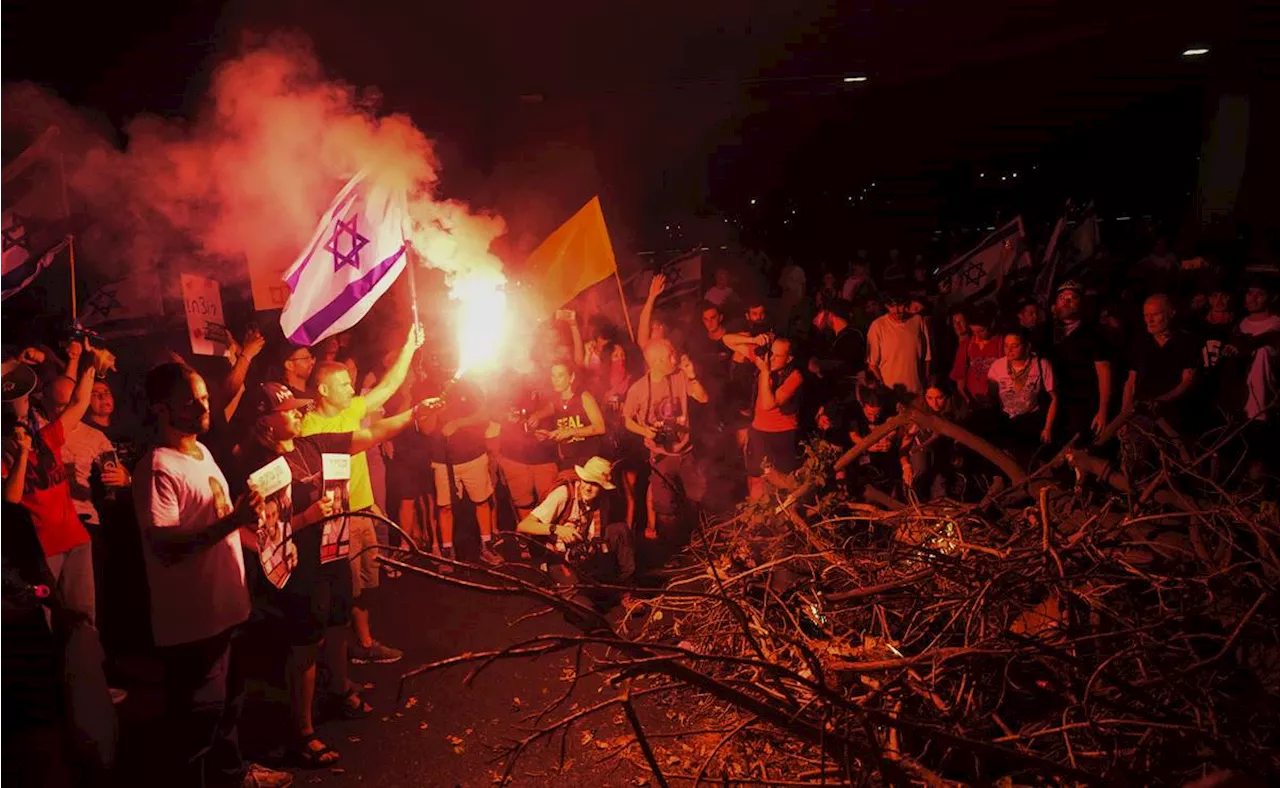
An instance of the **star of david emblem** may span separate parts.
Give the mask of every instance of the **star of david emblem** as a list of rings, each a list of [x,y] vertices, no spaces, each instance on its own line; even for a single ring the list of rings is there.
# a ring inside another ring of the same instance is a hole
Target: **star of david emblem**
[[[9,225],[3,228],[2,248],[4,253],[15,247],[30,252],[29,239],[27,232],[27,221],[18,215],[13,214]]]
[[[985,273],[985,268],[981,262],[975,259],[969,264],[958,274],[958,278],[966,285],[978,286],[982,284]]]
[[[86,304],[91,310],[100,314],[104,320],[108,318],[113,310],[123,306],[118,299],[116,290],[115,288],[101,290],[91,299]]]
[[[353,217],[349,223],[340,218],[336,220],[336,225],[329,241],[325,244],[324,249],[332,253],[334,262],[334,272],[340,271],[344,265],[350,265],[358,271],[360,269],[359,252],[369,243],[369,239],[359,234],[357,227],[358,215]],[[348,251],[342,252],[339,239],[345,234],[349,234],[351,238]]]

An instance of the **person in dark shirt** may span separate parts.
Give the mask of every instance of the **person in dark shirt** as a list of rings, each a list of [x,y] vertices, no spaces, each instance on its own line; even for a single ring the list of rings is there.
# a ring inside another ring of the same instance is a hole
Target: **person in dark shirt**
[[[0,673],[5,754],[4,775],[19,784],[40,785],[72,785],[76,759],[61,719],[62,697],[59,686],[59,641],[51,631],[38,592],[56,585],[47,565],[28,510],[19,504],[4,501],[2,517],[4,522],[3,567],[5,593],[3,607],[4,670]]]
[[[899,486],[899,481],[908,481],[911,477],[909,457],[902,452],[906,429],[901,427],[890,432],[868,447],[858,459],[857,473],[850,474],[850,481],[855,483],[854,490],[860,490],[862,485],[871,485],[883,492],[890,493]],[[887,422],[892,415],[884,397],[877,391],[871,390],[862,395],[861,408],[852,411],[849,427],[850,437],[855,442],[867,438],[874,430]]]
[[[720,307],[710,302],[704,302],[699,310],[704,332],[695,332],[688,344],[688,353],[697,366],[714,401],[722,401],[724,391],[728,381],[733,353],[723,341],[724,336],[729,333],[724,313]]]
[[[1153,405],[1157,416],[1164,419],[1177,431],[1185,424],[1185,405],[1196,379],[1196,372],[1201,363],[1198,343],[1186,332],[1173,330],[1175,311],[1169,298],[1161,293],[1147,298],[1142,308],[1147,332],[1136,341],[1130,357],[1131,362],[1123,397],[1123,410],[1130,413],[1139,402]]]
[[[305,766],[329,766],[340,760],[340,754],[316,736],[313,715],[318,660],[323,645],[330,691],[343,718],[366,718],[374,711],[347,677],[346,666],[352,592],[346,520],[330,519],[341,507],[331,489],[335,480],[326,478],[326,455],[350,456],[374,447],[404,430],[413,422],[414,409],[374,422],[371,427],[348,433],[327,433],[301,437],[302,411],[312,403],[298,398],[283,384],[268,382],[256,393],[254,438],[241,446],[239,479],[244,479],[282,456],[287,461],[291,476],[290,490],[291,510],[277,503],[275,513],[290,513],[280,540],[262,541],[267,533],[260,524],[258,544],[249,545],[261,560],[246,562],[256,609],[285,639],[289,648],[287,675],[296,743],[292,753]],[[291,532],[294,551],[285,551],[283,582],[269,580],[263,568],[276,555],[265,551],[270,542],[282,551]]]
[[[555,486],[558,472],[556,446],[552,441],[539,436],[538,432],[549,427],[550,408],[544,409],[548,399],[529,375],[512,381],[500,406],[501,422],[498,459],[499,470],[509,492],[518,520],[523,519],[544,496]]]
[[[1083,288],[1076,281],[1068,281],[1058,288],[1053,308],[1055,323],[1055,342],[1048,356],[1053,367],[1060,408],[1058,433],[1061,439],[1068,440],[1077,435],[1084,441],[1104,428],[1108,422],[1113,388],[1113,360],[1096,326],[1084,319],[1082,308]]]
[[[1227,417],[1226,412],[1241,392],[1238,357],[1231,355],[1229,348],[1238,320],[1231,304],[1231,295],[1223,286],[1212,288],[1208,296],[1208,312],[1196,322],[1193,333],[1200,346],[1199,383],[1194,394],[1198,424],[1207,429],[1221,425]]]
[[[842,300],[836,300],[815,316],[814,326],[817,331],[814,355],[808,360],[807,371],[817,379],[815,401],[824,402],[835,397],[840,388],[851,384],[851,380],[865,366],[866,350],[865,335],[851,325],[851,304]]]
[[[550,377],[553,394],[548,405],[548,428],[538,432],[539,436],[551,441],[556,448],[560,473],[567,475],[576,466],[601,453],[606,429],[604,416],[593,394],[577,382],[572,366],[564,361],[551,364]]]
[[[428,436],[437,493],[437,522],[440,529],[442,550],[449,552],[454,549],[455,502],[465,496],[474,505],[481,544],[478,548],[479,557],[492,564],[500,560],[487,546],[492,537],[494,521],[494,490],[486,443],[486,431],[489,421],[484,395],[478,387],[464,379],[456,381],[449,386],[441,408],[426,411],[418,424],[419,430]]]

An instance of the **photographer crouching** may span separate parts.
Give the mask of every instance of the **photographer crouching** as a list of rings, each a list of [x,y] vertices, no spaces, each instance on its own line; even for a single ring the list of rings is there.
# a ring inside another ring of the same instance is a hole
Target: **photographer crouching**
[[[575,477],[557,485],[517,526],[517,533],[542,538],[537,541],[543,549],[534,555],[535,560],[546,560],[548,571],[557,582],[577,583],[584,574],[589,582],[626,584],[634,578],[636,567],[634,544],[629,526],[610,509],[610,498],[602,493],[616,489],[611,479],[614,464],[596,455],[574,469]]]

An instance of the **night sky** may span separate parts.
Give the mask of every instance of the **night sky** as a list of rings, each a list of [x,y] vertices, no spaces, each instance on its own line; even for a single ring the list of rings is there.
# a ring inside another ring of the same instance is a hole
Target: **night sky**
[[[31,79],[119,124],[140,112],[182,116],[197,107],[210,68],[249,31],[298,30],[310,38],[332,77],[380,90],[384,109],[406,111],[441,145],[446,192],[506,211],[517,231],[545,233],[546,216],[577,205],[597,191],[637,244],[677,243],[663,228],[697,215],[740,222],[746,235],[805,245],[867,226],[921,232],[946,223],[984,222],[1011,206],[1104,194],[1117,210],[1177,212],[1178,194],[1193,182],[1206,100],[1218,84],[1257,77],[1253,61],[1239,54],[1252,11],[1221,2],[1174,13],[1163,3],[838,3],[653,2],[644,4],[415,3],[286,1],[146,5],[4,7],[4,80]],[[1210,57],[1195,63],[1178,57],[1184,47],[1203,42],[1215,46]],[[520,219],[531,194],[557,208]],[[1019,171],[1020,181],[998,185],[993,176]]]

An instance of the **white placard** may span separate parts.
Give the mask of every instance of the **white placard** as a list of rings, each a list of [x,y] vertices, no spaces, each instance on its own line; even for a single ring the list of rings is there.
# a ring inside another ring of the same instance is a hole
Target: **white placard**
[[[323,480],[327,482],[351,479],[351,459],[350,454],[322,453]]]
[[[285,487],[290,485],[292,481],[291,469],[285,457],[281,456],[249,475],[249,485],[264,498],[267,498]]]
[[[192,274],[181,273],[181,285],[192,353],[198,355],[218,356],[227,354],[229,343],[219,284],[216,280]]]

